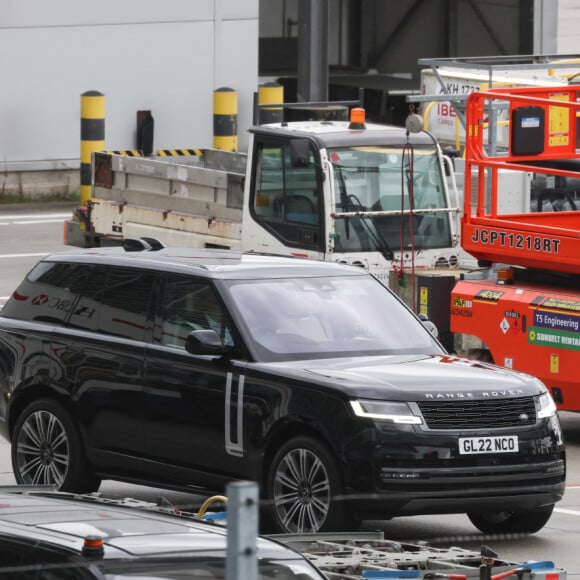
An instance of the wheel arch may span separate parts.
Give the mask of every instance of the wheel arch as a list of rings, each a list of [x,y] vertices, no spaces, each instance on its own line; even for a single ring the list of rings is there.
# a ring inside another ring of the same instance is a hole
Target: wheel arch
[[[492,353],[489,348],[482,348],[478,349],[472,349],[466,354],[467,358],[480,362],[482,362],[494,364],[494,358]]]
[[[65,394],[50,386],[43,384],[24,387],[11,404],[9,420],[9,434],[11,442],[11,455],[14,474],[17,482],[34,484],[38,478],[62,491],[77,493],[89,493],[97,490],[101,483],[101,478],[96,475],[86,455],[86,446],[82,430],[75,418],[74,403]],[[22,427],[32,415],[24,416],[24,411],[31,406],[35,414],[39,409],[46,410],[46,417],[39,420],[44,426],[47,420],[58,427],[48,429],[42,436],[37,429],[38,437],[25,435],[33,444],[25,443],[21,449],[20,433],[27,433]],[[26,474],[21,471],[24,465]],[[25,481],[32,478],[32,482]],[[43,460],[39,460],[42,454]]]
[[[277,423],[268,436],[265,445],[260,474],[260,488],[265,490],[268,469],[277,451],[283,444],[291,439],[302,436],[311,437],[323,443],[331,452],[334,460],[338,465],[339,460],[338,456],[329,439],[323,432],[323,431],[310,422],[299,418],[288,418]]]
[[[491,348],[480,336],[472,334],[468,334],[461,332],[456,332],[453,337],[453,349],[456,354],[461,356],[482,362],[488,362],[493,363],[496,358]]]
[[[17,396],[12,399],[10,406],[8,429],[9,436],[12,440],[15,425],[19,417],[26,407],[30,404],[41,399],[49,399],[57,402],[64,407],[69,414],[74,418],[74,413],[73,404],[70,398],[61,393],[57,390],[46,384],[32,385],[23,390],[20,390]],[[78,430],[83,431],[78,428],[78,424],[75,420],[74,422]]]

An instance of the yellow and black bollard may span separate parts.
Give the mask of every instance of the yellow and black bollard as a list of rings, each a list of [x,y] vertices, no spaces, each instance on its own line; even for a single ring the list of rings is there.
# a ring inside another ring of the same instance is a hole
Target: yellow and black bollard
[[[259,124],[274,123],[280,123],[283,119],[283,107],[265,107],[262,105],[273,104],[280,104],[284,102],[284,89],[282,85],[274,82],[266,83],[259,86],[258,91],[259,119]]]
[[[105,98],[103,94],[97,91],[87,91],[81,95],[81,141],[80,164],[80,205],[84,207],[91,198],[91,156],[94,151],[103,151],[105,148]]]
[[[229,151],[238,151],[237,123],[238,106],[237,97],[237,93],[233,88],[223,87],[214,90],[214,148]]]

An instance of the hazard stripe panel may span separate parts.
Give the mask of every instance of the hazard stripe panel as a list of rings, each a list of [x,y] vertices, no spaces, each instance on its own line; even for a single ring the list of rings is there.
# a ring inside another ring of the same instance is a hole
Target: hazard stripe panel
[[[122,155],[132,157],[143,157],[143,151],[141,150],[106,150],[105,153],[111,154]]]
[[[155,155],[160,156],[202,156],[204,152],[200,149],[161,149],[156,151]]]

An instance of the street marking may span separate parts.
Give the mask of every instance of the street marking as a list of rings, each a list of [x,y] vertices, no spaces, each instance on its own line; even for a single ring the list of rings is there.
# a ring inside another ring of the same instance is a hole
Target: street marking
[[[564,514],[578,516],[580,516],[580,511],[563,508],[556,507],[555,509],[554,507],[554,512]],[[566,487],[566,491],[575,490],[580,490],[580,484],[576,483],[572,483],[574,484],[567,484]]]
[[[17,221],[9,222],[14,225],[21,225],[40,224],[57,223],[61,223],[63,219],[41,219],[39,220],[19,221]]]
[[[0,254],[0,258],[13,258],[34,257],[39,257],[46,256],[48,252],[45,252],[41,253],[34,253],[12,254]]]
[[[580,516],[580,511],[575,510],[571,510],[563,508],[555,508],[554,511],[555,512],[570,515]]]
[[[70,217],[71,213],[52,213],[44,214],[40,213],[32,214],[14,214],[4,215],[0,214],[0,220],[11,220],[34,219],[38,219],[40,215],[44,218],[65,218]]]
[[[21,225],[30,225],[41,224],[60,223],[65,219],[70,217],[70,213],[48,213],[46,214],[40,213],[34,214],[14,214],[4,215],[0,214],[0,226]]]

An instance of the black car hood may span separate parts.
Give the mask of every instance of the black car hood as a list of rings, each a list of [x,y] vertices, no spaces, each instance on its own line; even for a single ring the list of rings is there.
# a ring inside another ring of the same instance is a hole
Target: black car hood
[[[315,383],[321,387],[327,385],[340,390],[347,396],[412,401],[447,399],[475,399],[504,398],[535,395],[544,391],[538,380],[526,374],[485,363],[449,355],[398,355],[346,358],[306,360],[268,364],[261,367],[274,367],[276,375]]]

